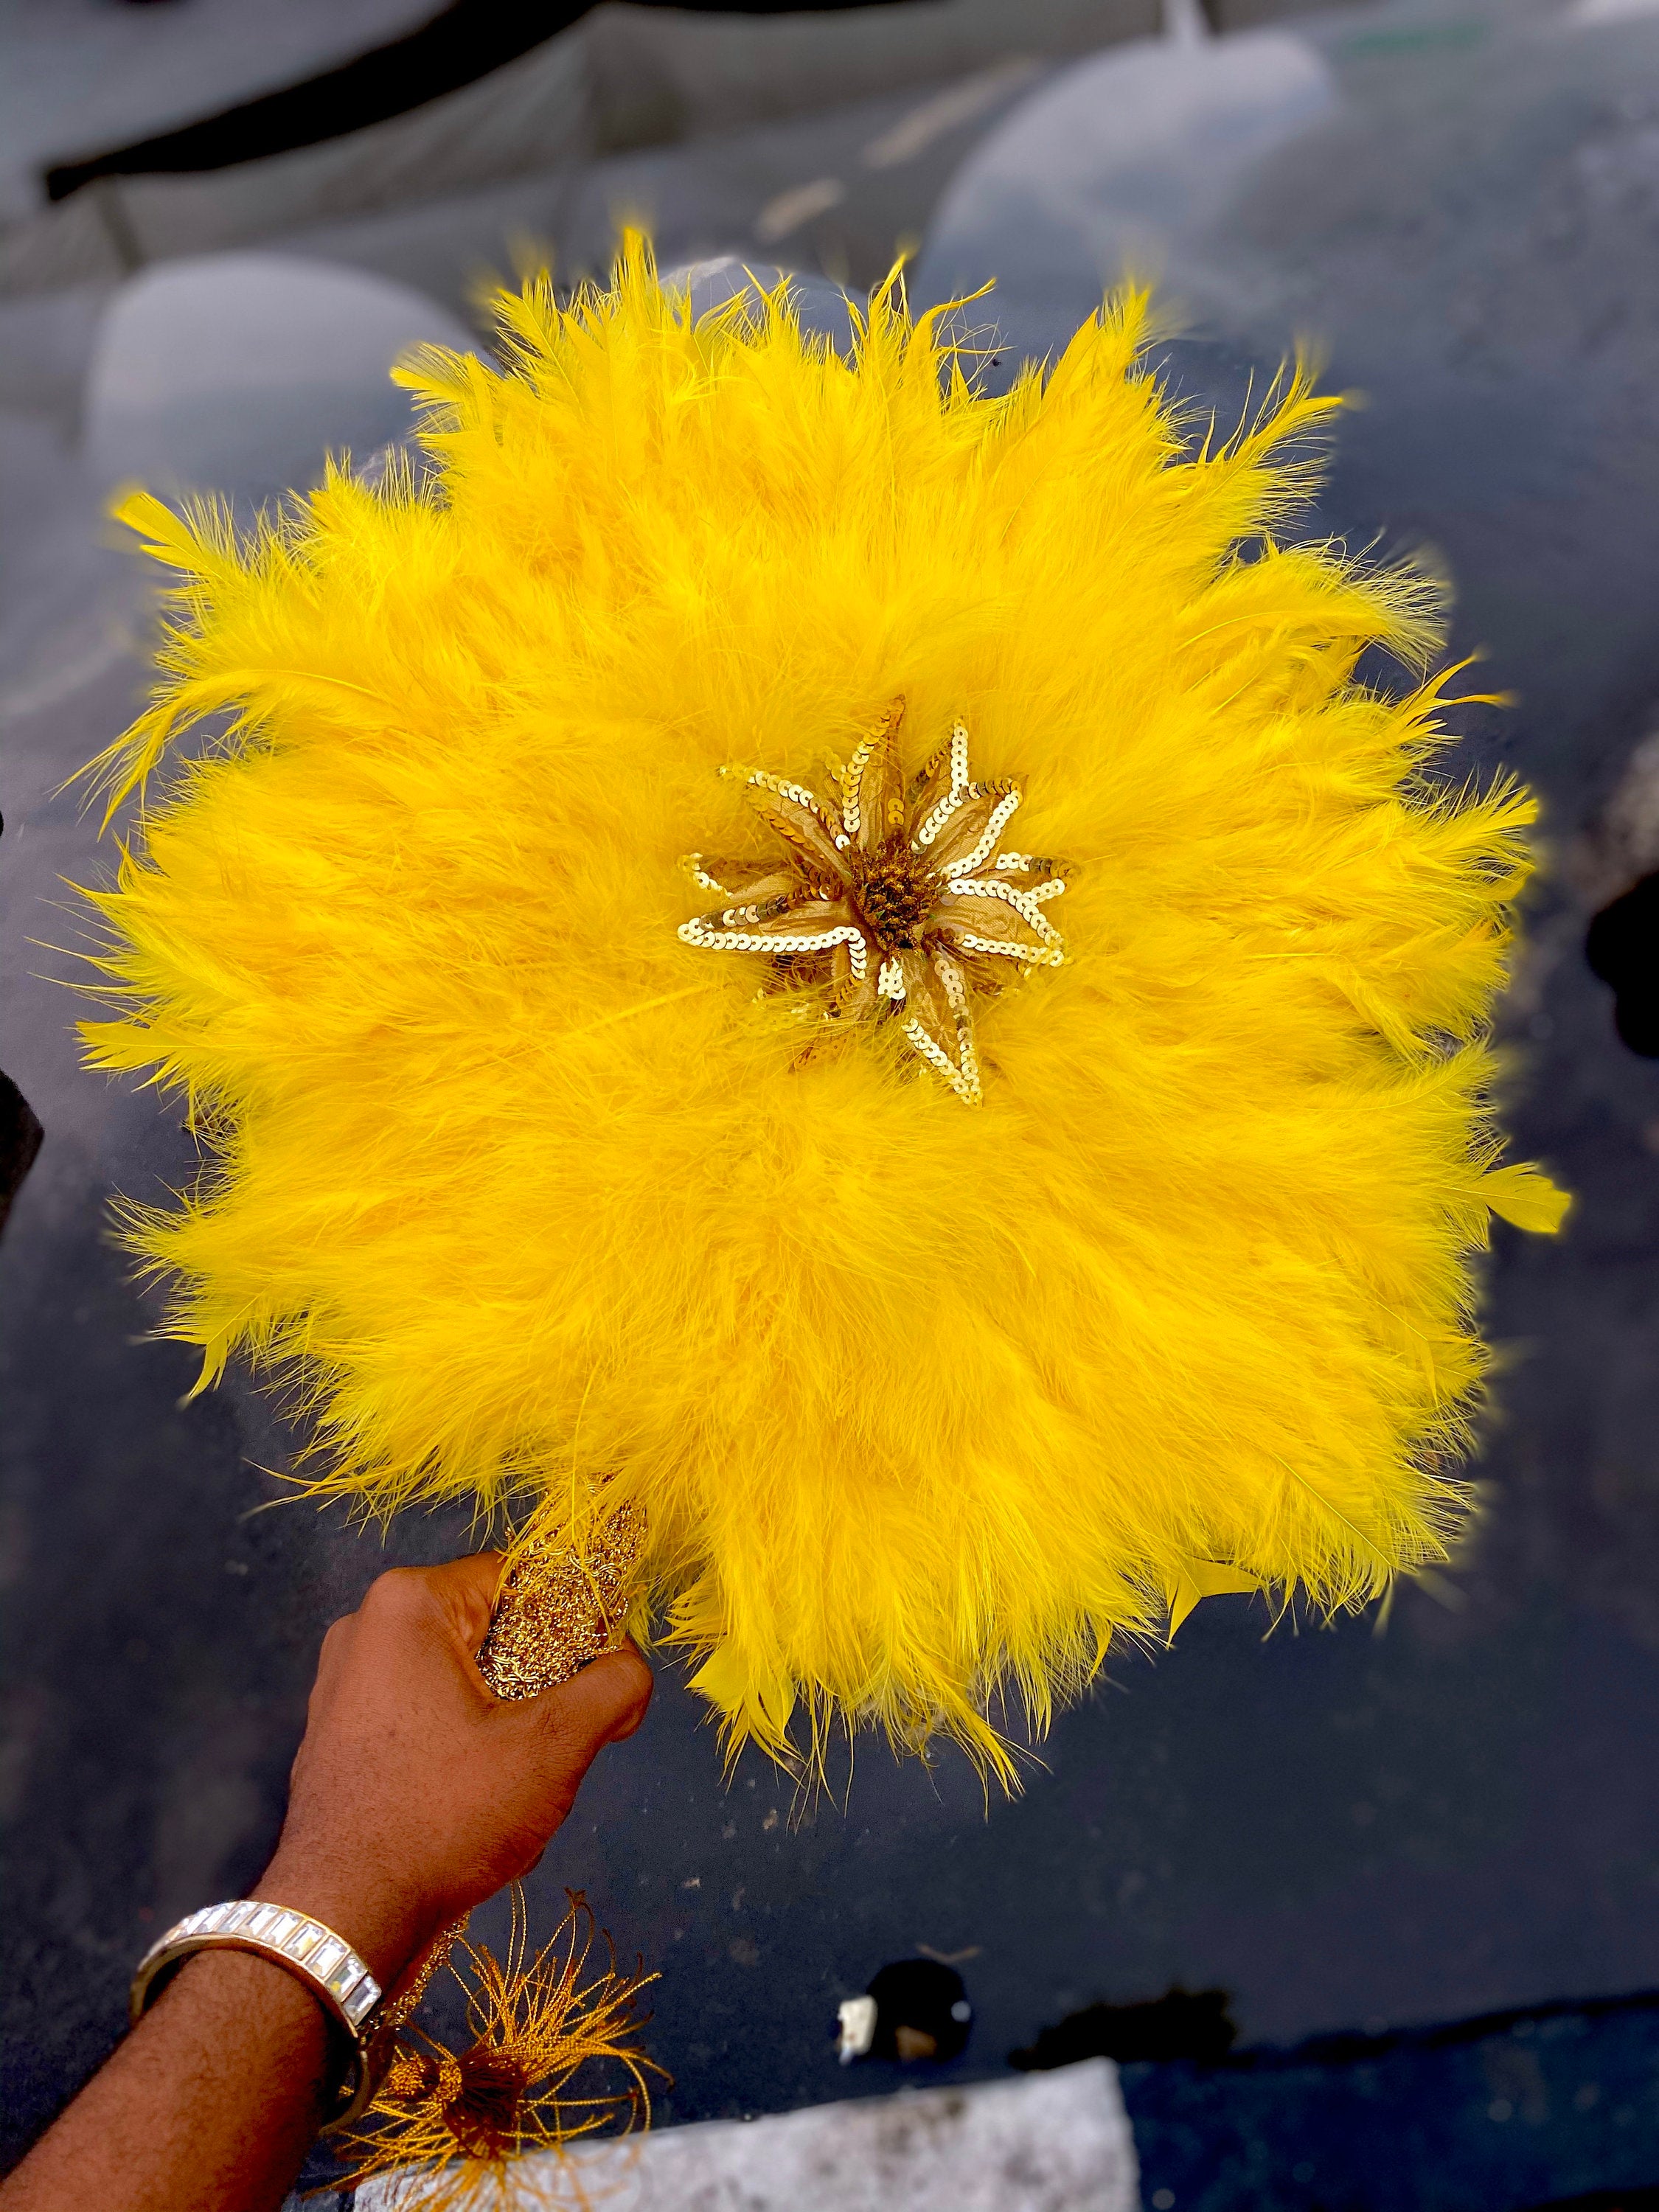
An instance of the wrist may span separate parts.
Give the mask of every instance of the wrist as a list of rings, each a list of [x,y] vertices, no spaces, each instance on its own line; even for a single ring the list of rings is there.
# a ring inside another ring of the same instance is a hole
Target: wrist
[[[352,1947],[386,1990],[390,1990],[435,1937],[444,1916],[377,1878],[372,1867],[343,1867],[331,1856],[280,1844],[276,1856],[249,1895],[258,1901],[283,1905],[319,1920]]]
[[[169,1999],[176,1989],[188,1989],[194,2006],[244,2020],[257,2016],[301,2061],[306,2076],[320,2082],[327,2069],[330,2033],[328,2017],[304,1982],[272,1959],[248,1952],[226,1948],[201,1950],[185,1960],[161,1996]]]

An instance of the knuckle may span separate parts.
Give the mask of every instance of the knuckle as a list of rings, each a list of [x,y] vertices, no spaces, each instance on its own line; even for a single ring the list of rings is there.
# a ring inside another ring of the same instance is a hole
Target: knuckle
[[[362,1613],[375,1619],[398,1620],[411,1619],[429,1608],[430,1596],[424,1573],[419,1569],[395,1568],[380,1574],[370,1586],[362,1602]]]

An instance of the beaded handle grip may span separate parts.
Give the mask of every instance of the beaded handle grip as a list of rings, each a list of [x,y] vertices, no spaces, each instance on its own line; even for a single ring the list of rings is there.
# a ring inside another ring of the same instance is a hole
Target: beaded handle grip
[[[618,1646],[622,1641],[643,1527],[636,1510],[623,1506],[594,1533],[582,1551],[534,1540],[520,1553],[499,1598],[477,1662],[484,1680],[499,1698],[511,1701],[529,1698],[571,1678],[586,1662]]]

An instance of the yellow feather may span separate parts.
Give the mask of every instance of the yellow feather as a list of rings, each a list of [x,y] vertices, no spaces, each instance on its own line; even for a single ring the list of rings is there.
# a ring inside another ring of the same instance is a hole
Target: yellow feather
[[[216,1374],[232,1352],[300,1371],[333,1469],[322,1486],[379,1510],[439,1497],[531,1501],[550,1530],[580,1532],[593,1474],[645,1506],[648,1589],[731,1731],[783,1755],[792,1725],[872,1718],[908,1742],[944,1728],[1006,1771],[987,1700],[1014,1686],[1039,1727],[1121,1631],[1151,1632],[1207,1590],[1255,1587],[1339,1607],[1443,1554],[1468,1505],[1451,1474],[1487,1362],[1469,1316],[1490,1213],[1552,1228],[1565,1202],[1529,1168],[1498,1170],[1487,1030],[1535,805],[1510,782],[1478,794],[1435,785],[1443,687],[1383,698],[1353,680],[1368,646],[1423,666],[1438,635],[1432,586],[1282,535],[1310,481],[1306,438],[1332,410],[1298,371],[1231,441],[1182,422],[1139,357],[1147,302],[1126,294],[1004,399],[974,395],[934,325],[878,295],[849,363],[800,334],[784,301],[696,322],[630,240],[611,289],[560,307],[544,280],[499,303],[507,367],[428,356],[409,370],[435,475],[368,488],[343,471],[240,548],[210,508],[182,523],[143,497],[125,512],[183,578],[155,702],[102,767],[118,799],[201,716],[229,714],[234,732],[162,783],[101,909],[116,1018],[86,1026],[91,1062],[181,1085],[220,1134],[219,1163],[189,1202],[131,1225],[132,1248],[176,1285],[167,1325]],[[725,765],[739,761],[811,783],[902,693],[910,768],[964,719],[978,775],[1023,780],[1022,847],[1065,856],[1066,957],[981,1012],[981,1108],[866,1033],[822,1053],[754,995],[754,967],[683,945],[685,852],[755,848]]]

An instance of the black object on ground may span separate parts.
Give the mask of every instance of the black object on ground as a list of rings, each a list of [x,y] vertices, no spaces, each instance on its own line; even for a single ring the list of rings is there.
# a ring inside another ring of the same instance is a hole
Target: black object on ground
[[[3,1227],[12,1202],[39,1153],[44,1137],[44,1129],[14,1080],[0,1072],[0,1227]]]
[[[1659,2188],[1621,2191],[1598,2191],[1568,2199],[1557,2199],[1548,2205],[1535,2208],[1535,2212],[1659,2212]]]
[[[1215,2063],[1229,2054],[1238,2032],[1229,2013],[1229,1994],[1217,1988],[1192,1993],[1176,1986],[1159,1998],[1119,2005],[1097,2002],[1069,2014],[1054,2026],[1042,2028],[1031,2045],[1010,2053],[1010,2063],[1021,2071],[1048,2070],[1099,2056],[1120,2062],[1189,2060],[1200,2063]]]
[[[872,1979],[866,1992],[877,2004],[876,2025],[869,2056],[908,2063],[921,2060],[943,2063],[960,2056],[967,2043],[973,2014],[961,1974],[940,1961],[916,1956],[882,1966]]]
[[[1590,925],[1585,944],[1586,958],[1593,972],[1614,989],[1614,1022],[1620,1040],[1632,1051],[1645,1058],[1659,1058],[1659,872],[1647,875],[1597,914]]]

